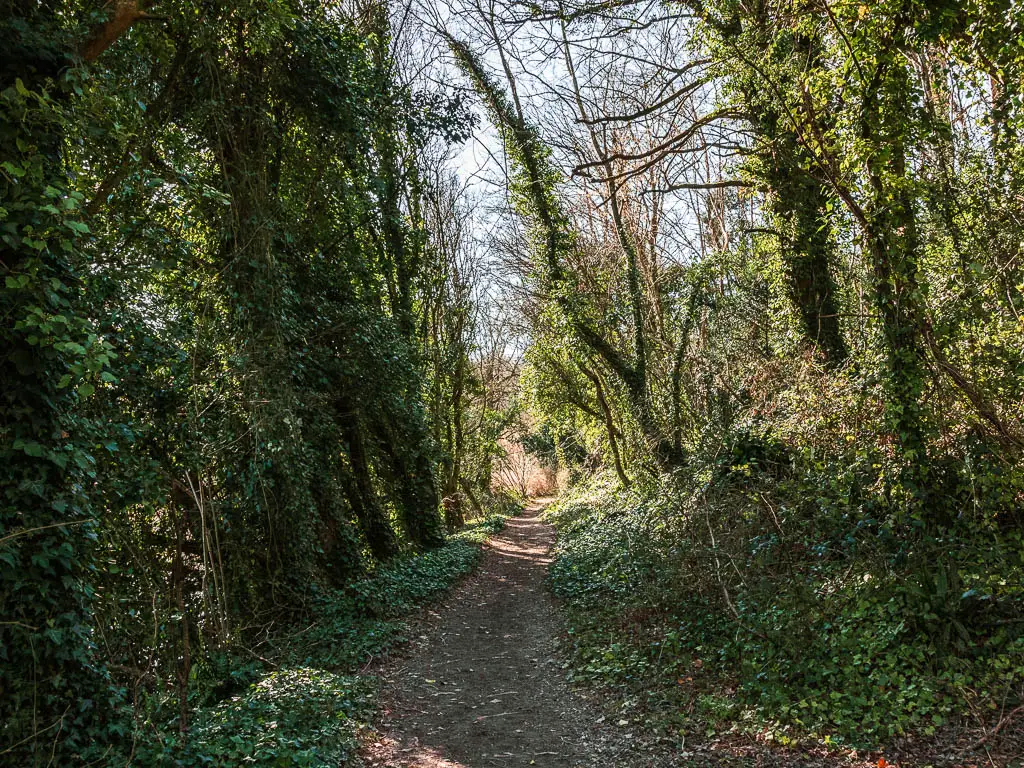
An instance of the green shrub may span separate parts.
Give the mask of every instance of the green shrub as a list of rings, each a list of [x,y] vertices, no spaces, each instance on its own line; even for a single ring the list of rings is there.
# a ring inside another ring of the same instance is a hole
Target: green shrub
[[[192,738],[191,756],[198,758],[195,765],[232,766],[247,764],[302,766],[336,766],[348,758],[354,749],[352,718],[368,714],[371,703],[371,690],[364,679],[337,675],[315,669],[299,668],[271,673],[250,688],[247,693],[199,713]]]
[[[364,678],[343,676],[311,668],[290,668],[266,674],[242,694],[196,711],[189,736],[184,745],[171,740],[162,744],[151,740],[139,741],[134,754],[134,764],[191,767],[232,768],[243,765],[315,768],[335,768],[350,758],[355,748],[354,734],[356,718],[364,718],[372,710],[373,686]]]

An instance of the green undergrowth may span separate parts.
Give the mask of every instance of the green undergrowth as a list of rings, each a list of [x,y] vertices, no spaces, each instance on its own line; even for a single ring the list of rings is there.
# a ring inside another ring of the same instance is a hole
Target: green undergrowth
[[[448,539],[446,545],[411,558],[400,559],[383,567],[371,577],[357,581],[346,590],[327,593],[317,599],[315,626],[287,640],[288,656],[302,663],[317,662],[335,668],[350,668],[404,640],[406,627],[405,616],[439,596],[461,577],[474,569],[480,555],[481,545],[488,537],[502,528],[508,513],[493,515],[471,523]]]
[[[700,483],[679,480],[628,492],[599,480],[564,497],[546,513],[560,532],[550,579],[555,593],[566,601],[573,678],[607,686],[628,719],[630,711],[666,736],[743,731],[785,744],[812,741],[865,748],[882,747],[898,736],[940,737],[943,726],[984,721],[1020,703],[1024,688],[1024,546],[1018,526],[992,512],[987,520],[964,516],[943,529],[901,531],[899,538],[866,496],[851,495],[844,480],[791,472],[770,475],[729,466]]]
[[[350,763],[355,754],[357,729],[370,718],[375,708],[376,684],[358,670],[372,658],[407,639],[410,615],[439,597],[476,566],[486,537],[500,530],[515,508],[504,504],[501,512],[473,521],[449,538],[443,547],[390,561],[346,589],[318,592],[303,619],[284,630],[268,634],[257,652],[244,646],[212,654],[194,667],[189,687],[190,706],[188,738],[182,739],[177,733],[181,710],[171,695],[149,703],[149,722],[141,724],[127,760],[131,765],[228,768],[237,766],[310,767],[336,767]],[[107,757],[108,764],[125,765],[125,756]]]

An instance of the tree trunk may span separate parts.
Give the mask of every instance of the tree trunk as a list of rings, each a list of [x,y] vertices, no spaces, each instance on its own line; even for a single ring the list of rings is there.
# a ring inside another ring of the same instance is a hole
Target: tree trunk
[[[348,455],[349,471],[343,477],[346,496],[358,520],[371,551],[376,559],[383,561],[395,555],[399,550],[398,542],[374,489],[370,464],[362,431],[355,415],[350,413],[341,421],[344,438],[348,444]]]
[[[612,412],[605,396],[604,389],[599,374],[581,363],[579,365],[581,370],[595,385],[597,399],[602,411],[610,448],[616,473],[622,485],[628,488],[631,484],[631,480],[625,472],[623,464],[621,460]]]

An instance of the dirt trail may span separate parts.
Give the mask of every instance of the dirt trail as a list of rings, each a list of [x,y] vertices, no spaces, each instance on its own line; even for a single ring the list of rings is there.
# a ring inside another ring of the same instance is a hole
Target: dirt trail
[[[629,734],[603,723],[603,718],[568,686],[556,651],[557,635],[563,629],[557,607],[543,585],[555,532],[538,517],[546,504],[539,501],[508,522],[504,531],[490,539],[478,571],[458,588],[445,605],[432,614],[431,626],[407,656],[379,670],[384,682],[384,714],[379,737],[369,745],[364,759],[369,765],[393,768],[491,768],[495,766],[536,766],[546,768],[589,768],[593,766],[646,766],[654,764],[640,755],[630,754]]]

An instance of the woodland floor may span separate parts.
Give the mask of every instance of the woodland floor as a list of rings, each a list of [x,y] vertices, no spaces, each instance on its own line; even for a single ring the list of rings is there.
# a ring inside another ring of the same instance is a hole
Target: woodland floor
[[[686,747],[655,738],[601,707],[601,691],[575,688],[566,683],[565,660],[558,647],[565,629],[556,601],[546,589],[545,582],[555,530],[539,518],[546,504],[542,499],[528,507],[488,541],[479,568],[451,593],[447,601],[425,612],[415,640],[398,656],[376,662],[372,671],[381,678],[381,707],[376,728],[363,735],[362,760],[371,768],[481,768],[531,766],[542,768],[702,768],[709,766],[812,768],[858,768],[880,764],[904,767],[929,765],[956,766],[1007,765],[1002,761],[934,759],[934,744],[927,759],[917,759],[906,752],[895,762],[878,761],[879,754],[836,753],[821,749],[786,749],[737,734]]]

